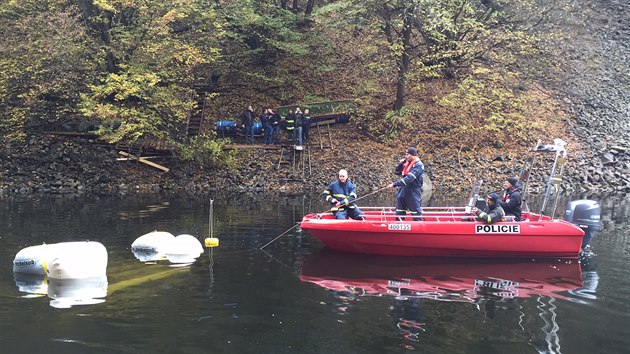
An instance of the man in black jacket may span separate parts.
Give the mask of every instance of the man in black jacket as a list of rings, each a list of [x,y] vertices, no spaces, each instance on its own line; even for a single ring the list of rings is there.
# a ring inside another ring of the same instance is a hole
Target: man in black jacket
[[[494,223],[498,221],[503,221],[505,213],[504,211],[498,203],[499,197],[497,193],[490,193],[486,198],[486,207],[483,211],[479,209],[475,210],[476,218],[477,221],[481,221],[487,224]]]
[[[308,145],[309,134],[310,130],[310,122],[311,118],[310,114],[309,109],[305,109],[304,111],[302,123],[302,130],[303,144]]]
[[[302,144],[302,130],[303,120],[304,116],[300,108],[301,107],[297,107],[295,112],[294,135],[294,145],[299,146],[303,145]]]
[[[510,215],[514,216],[514,221],[521,221],[521,207],[522,199],[520,191],[520,185],[516,177],[510,175],[504,183],[505,190],[503,196],[501,200],[498,204],[502,207],[506,215]]]
[[[241,118],[242,120],[242,125],[244,132],[245,144],[253,144],[254,140],[253,136],[253,132],[254,114],[252,106],[250,105],[244,110]]]
[[[270,119],[272,131],[272,140],[274,145],[279,145],[280,141],[280,137],[279,137],[281,117],[278,112],[275,112],[271,109],[269,109],[269,114],[271,115]]]

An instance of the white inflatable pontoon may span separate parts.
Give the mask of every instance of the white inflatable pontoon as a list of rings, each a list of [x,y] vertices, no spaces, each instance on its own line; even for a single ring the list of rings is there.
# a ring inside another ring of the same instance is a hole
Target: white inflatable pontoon
[[[24,248],[17,253],[13,262],[13,269],[14,273],[21,273],[39,275],[57,279],[77,279],[101,276],[106,274],[108,259],[107,251],[101,243],[90,241],[79,241],[77,242],[66,242],[54,244],[46,244]]]
[[[135,257],[139,260],[145,262],[163,260],[167,259],[166,254],[166,250],[168,249],[175,238],[175,236],[168,232],[158,231],[153,231],[137,238],[131,245],[131,249]]]

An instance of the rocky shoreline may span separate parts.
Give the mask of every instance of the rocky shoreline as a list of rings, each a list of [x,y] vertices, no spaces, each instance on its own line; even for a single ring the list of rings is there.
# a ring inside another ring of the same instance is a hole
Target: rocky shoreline
[[[547,85],[557,92],[564,103],[568,114],[575,118],[575,124],[571,128],[583,145],[583,156],[572,164],[571,184],[578,186],[578,191],[597,191],[605,193],[619,193],[630,192],[630,26],[630,4],[626,1],[606,0],[604,1],[580,1],[575,3],[572,10],[558,20],[562,27],[571,29],[571,37],[560,39],[558,46],[563,55],[565,62],[547,77]]]
[[[80,193],[101,195],[172,192],[199,195],[220,191],[239,192],[275,192],[295,194],[321,189],[335,178],[339,168],[348,168],[351,178],[359,187],[360,195],[382,188],[396,178],[391,172],[402,153],[396,149],[383,147],[370,141],[357,141],[343,149],[322,149],[313,146],[294,161],[290,151],[284,153],[290,157],[280,164],[280,152],[276,150],[244,150],[241,164],[235,170],[204,168],[172,158],[157,162],[171,169],[167,173],[134,161],[117,161],[117,151],[112,147],[94,143],[85,139],[43,135],[29,137],[25,146],[10,146],[0,150],[0,161],[3,167],[0,182],[0,195],[21,194],[67,194]],[[614,161],[597,160],[599,164],[591,164],[587,159],[570,159],[565,170],[561,191],[566,194],[611,193],[630,193],[629,170],[630,150],[620,146],[614,146],[615,152],[605,152],[614,156]],[[468,190],[473,182],[462,178],[461,163],[456,156],[446,154],[440,161],[425,161],[428,187],[433,182],[435,191],[444,195],[454,195]],[[492,161],[476,161],[466,170],[470,175],[479,176],[485,180],[484,189],[500,189],[504,177],[522,168],[522,160],[508,160],[501,156],[496,156]],[[529,184],[535,190],[541,191],[546,179],[531,179]],[[548,166],[535,167],[543,178]]]

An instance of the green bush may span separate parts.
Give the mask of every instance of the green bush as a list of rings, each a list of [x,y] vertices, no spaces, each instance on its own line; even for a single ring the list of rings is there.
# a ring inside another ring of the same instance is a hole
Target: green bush
[[[183,143],[177,144],[177,152],[179,157],[185,161],[192,161],[197,163],[203,167],[232,168],[236,167],[238,161],[236,151],[223,149],[226,144],[226,140],[218,139],[215,132],[210,133],[194,137],[187,143]]]

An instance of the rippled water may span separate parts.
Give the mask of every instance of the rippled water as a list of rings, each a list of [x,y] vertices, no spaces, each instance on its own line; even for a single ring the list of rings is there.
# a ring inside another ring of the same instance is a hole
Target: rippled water
[[[110,198],[78,197],[24,199],[0,198],[0,341],[3,353],[352,353],[414,352],[435,353],[624,353],[630,345],[629,331],[630,318],[628,265],[630,204],[627,198],[601,198],[603,227],[592,243],[594,254],[587,262],[560,260],[519,260],[433,259],[349,255],[326,251],[319,242],[293,226],[306,213],[324,208],[317,196],[229,195],[214,197],[212,233],[222,243],[189,266],[175,267],[164,261],[145,264],[135,258],[129,247],[138,236],[154,230],[192,234],[202,240],[210,235],[210,200],[170,196]],[[91,239],[107,246],[109,260],[105,285],[103,279],[77,284],[59,283],[51,280],[14,278],[11,262],[18,251],[29,245]],[[63,296],[71,291],[93,294],[95,299],[61,303],[51,295]],[[383,199],[365,199],[364,205],[383,205]]]

